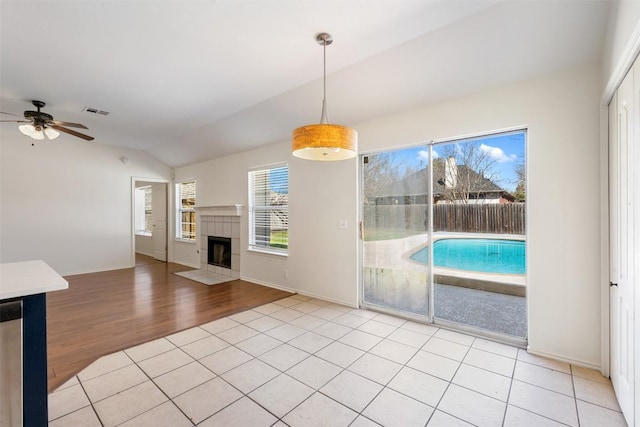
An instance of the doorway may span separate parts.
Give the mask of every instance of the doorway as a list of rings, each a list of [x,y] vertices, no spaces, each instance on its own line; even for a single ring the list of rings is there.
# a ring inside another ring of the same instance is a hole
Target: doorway
[[[498,339],[512,344],[525,345],[527,337],[526,279],[526,173],[525,152],[526,130],[508,132],[427,144],[361,156],[362,186],[362,263],[361,304],[366,307]]]
[[[136,256],[163,262],[167,262],[168,237],[169,233],[168,226],[168,181],[143,178],[134,178],[132,184],[132,227],[133,265],[136,265]]]

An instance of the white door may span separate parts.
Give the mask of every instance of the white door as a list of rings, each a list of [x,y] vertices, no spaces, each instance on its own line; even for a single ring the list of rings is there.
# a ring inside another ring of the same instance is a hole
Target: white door
[[[634,216],[633,195],[634,185],[632,161],[633,161],[634,114],[639,114],[634,107],[633,72],[630,72],[623,81],[609,107],[609,138],[610,248],[610,278],[611,378],[620,406],[629,425],[634,425],[634,356],[634,325],[633,222]]]
[[[152,187],[152,239],[154,258],[163,261],[167,261],[167,185],[163,183],[154,183]]]

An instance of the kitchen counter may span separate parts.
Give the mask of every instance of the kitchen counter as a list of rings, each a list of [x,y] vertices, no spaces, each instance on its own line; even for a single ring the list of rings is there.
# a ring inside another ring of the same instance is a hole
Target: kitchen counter
[[[0,300],[4,300],[19,297],[49,292],[68,288],[68,282],[42,260],[33,261],[6,263],[0,264]]]
[[[21,425],[25,427],[39,427],[48,425],[47,360],[46,312],[46,292],[68,289],[68,282],[42,260],[0,264],[0,349],[2,350],[0,360],[0,394],[4,397],[0,402],[0,425]]]

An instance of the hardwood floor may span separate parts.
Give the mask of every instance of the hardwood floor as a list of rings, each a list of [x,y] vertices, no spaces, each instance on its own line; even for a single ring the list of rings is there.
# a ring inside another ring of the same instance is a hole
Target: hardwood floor
[[[97,359],[105,355],[251,308],[289,296],[290,293],[240,280],[209,286],[183,278],[172,273],[191,269],[182,265],[155,261],[149,257],[137,257],[134,268],[64,277],[69,283],[69,289],[50,293],[47,297],[48,387],[52,391]]]

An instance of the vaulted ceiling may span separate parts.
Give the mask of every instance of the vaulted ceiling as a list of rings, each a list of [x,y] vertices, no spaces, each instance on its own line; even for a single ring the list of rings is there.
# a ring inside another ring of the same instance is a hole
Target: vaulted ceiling
[[[327,94],[330,122],[351,126],[378,117],[601,59],[610,1],[548,0],[311,1],[307,0],[98,1],[0,1],[0,110],[18,114],[31,109],[30,99],[47,101],[44,110],[60,120],[84,123],[97,143],[143,150],[169,165],[175,167],[287,140],[293,128],[320,120],[322,93],[322,47],[315,42],[315,33],[328,31],[336,41],[327,48]],[[23,138],[14,124],[2,123],[3,133]],[[110,112],[106,115],[93,114],[82,110],[87,107]]]

